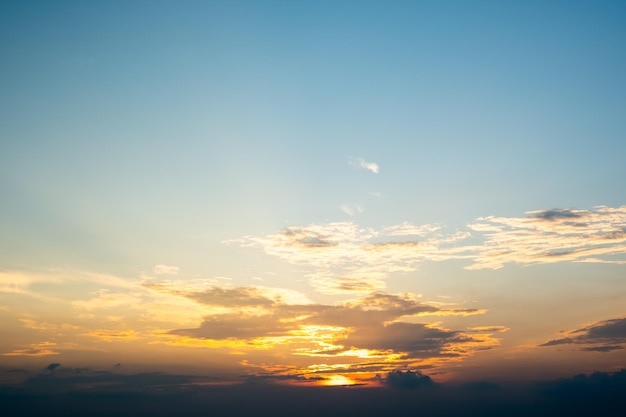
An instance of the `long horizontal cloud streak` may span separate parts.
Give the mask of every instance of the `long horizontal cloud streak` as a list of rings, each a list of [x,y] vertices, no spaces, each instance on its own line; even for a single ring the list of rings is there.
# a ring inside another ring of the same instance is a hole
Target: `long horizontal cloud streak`
[[[626,264],[626,206],[615,208],[601,206],[591,210],[557,209],[527,212],[527,217],[514,218],[490,216],[479,218],[468,225],[468,229],[445,233],[443,227],[436,225],[414,225],[408,222],[380,229],[363,228],[352,222],[342,222],[289,227],[278,233],[264,236],[248,236],[241,239],[226,241],[244,246],[262,248],[266,253],[294,264],[305,265],[313,270],[308,276],[312,285],[319,291],[327,293],[365,293],[385,288],[385,279],[393,272],[412,272],[423,261],[470,260],[466,269],[498,269],[507,264],[531,264],[565,262],[586,262]]]
[[[497,269],[508,263],[527,264],[565,262],[584,262],[625,263],[625,259],[614,259],[609,256],[626,255],[626,206],[615,208],[600,206],[593,210],[582,210],[560,209],[527,212],[528,216],[523,218],[487,217],[480,218],[474,223],[469,225],[470,229],[483,235],[485,239],[483,244],[475,248],[474,263],[467,269]]]
[[[451,245],[470,236],[467,231],[445,236],[438,234],[439,226],[433,225],[415,226],[407,222],[379,230],[371,228],[362,228],[351,222],[337,222],[299,227],[290,227],[276,234],[259,237],[250,236],[240,239],[227,241],[249,247],[260,247],[267,253],[291,263],[306,265],[315,270],[307,276],[317,290],[326,293],[367,293],[385,288],[384,279],[394,272],[413,271],[419,263],[428,260],[442,260],[462,258],[462,254]]]

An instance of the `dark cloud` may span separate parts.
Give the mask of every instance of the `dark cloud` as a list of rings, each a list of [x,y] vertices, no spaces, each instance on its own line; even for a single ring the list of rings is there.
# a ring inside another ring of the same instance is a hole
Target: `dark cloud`
[[[540,345],[541,346],[572,345],[587,345],[580,348],[581,351],[596,352],[604,353],[613,351],[623,349],[626,344],[626,318],[622,318],[612,319],[599,322],[574,330],[566,332],[567,336],[562,338],[551,340]]]
[[[547,210],[533,213],[531,217],[541,219],[548,221],[553,221],[563,219],[568,219],[581,218],[582,215],[571,209],[553,209]]]
[[[292,244],[308,248],[321,248],[337,246],[338,242],[330,240],[330,236],[316,232],[316,231],[300,227],[289,227],[282,231],[281,235],[286,238],[290,245]]]
[[[503,388],[499,385],[489,381],[474,381],[463,384],[463,388],[465,388],[474,391],[488,391],[499,390]]]
[[[170,331],[171,334],[175,334],[200,338],[221,340],[224,339],[249,339],[266,336],[285,334],[286,332],[298,328],[292,323],[282,323],[279,316],[275,315],[250,316],[234,314],[224,314],[215,316],[207,317],[199,327],[194,329],[181,329]]]
[[[203,304],[211,305],[234,306],[270,306],[276,303],[265,295],[264,295],[260,289],[252,287],[220,288],[215,287],[205,291],[189,293],[188,297]]]
[[[286,381],[295,382],[307,383],[324,380],[325,378],[321,376],[307,376],[296,374],[284,374],[265,373],[261,374],[246,375],[245,382],[250,384],[254,384],[263,383],[261,384],[282,382]]]
[[[624,349],[624,347],[623,346],[615,345],[609,345],[605,346],[594,346],[582,348],[580,349],[581,351],[600,352],[604,353],[605,352],[611,352],[611,351]]]
[[[400,370],[395,370],[388,373],[384,381],[385,384],[393,388],[415,388],[429,386],[433,386],[433,381],[429,376],[425,375],[418,371],[414,371],[408,370],[404,371]]]
[[[244,287],[224,288],[214,287],[201,291],[186,291],[180,290],[159,284],[144,284],[145,287],[154,290],[185,297],[206,305],[234,307],[254,307],[256,306],[267,307],[271,306],[277,302],[266,295],[262,289],[254,287]]]
[[[458,332],[432,328],[420,323],[403,323],[399,322],[386,325],[370,326],[358,328],[352,333],[342,343],[355,348],[363,348],[375,350],[401,352],[412,358],[421,357],[448,356],[453,354],[445,352],[447,346],[458,342],[467,341]]]
[[[228,385],[215,385],[216,380],[209,377],[152,373],[128,375],[97,375],[85,374],[63,377],[42,374],[16,386],[0,386],[0,400],[3,415],[12,416],[44,415],[48,417],[66,416],[110,416],[127,417],[139,415],[197,417],[211,415],[234,415],[320,417],[402,415],[417,415],[447,417],[494,416],[545,416],[566,415],[570,417],[587,417],[592,415],[619,416],[623,414],[623,401],[626,390],[626,370],[607,374],[601,372],[539,383],[503,383],[499,386],[483,381],[456,386],[443,383],[435,383],[427,376],[416,371],[398,370],[377,378],[380,385],[366,387],[319,387],[296,383],[304,380],[301,376],[257,375],[240,384]],[[264,383],[272,381],[284,383]]]
[[[62,364],[58,363],[51,363],[44,369],[49,371],[52,372],[53,372]]]

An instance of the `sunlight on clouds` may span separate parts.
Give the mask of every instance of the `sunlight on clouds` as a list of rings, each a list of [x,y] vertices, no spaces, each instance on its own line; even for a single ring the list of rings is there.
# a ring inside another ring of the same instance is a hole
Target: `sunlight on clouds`
[[[329,375],[322,383],[323,385],[332,386],[339,386],[354,385],[356,382],[349,378],[345,376],[341,375]]]
[[[385,280],[391,273],[414,271],[418,264],[427,260],[437,260],[458,259],[463,257],[460,252],[449,251],[449,246],[469,237],[469,233],[457,233],[447,236],[436,234],[440,226],[415,226],[408,222],[378,230],[371,228],[362,228],[351,222],[338,222],[332,223],[289,227],[276,234],[259,237],[250,236],[225,242],[238,244],[244,247],[259,247],[269,254],[290,263],[304,265],[314,269],[307,276],[313,286],[320,292],[330,294],[363,294],[385,288]],[[411,236],[418,236],[421,240],[405,240]]]
[[[0,356],[32,356],[36,357],[43,356],[56,355],[60,353],[52,349],[56,348],[56,343],[47,341],[43,342],[32,344],[28,348],[22,349],[17,349],[10,352],[0,354]]]
[[[491,216],[479,218],[475,223],[469,225],[470,229],[482,233],[485,237],[484,244],[475,248],[474,263],[466,269],[499,269],[507,263],[530,264],[565,262],[594,262],[598,260],[605,263],[623,263],[625,259],[614,259],[609,256],[626,256],[626,206],[615,208],[600,206],[592,210],[557,209],[529,211],[527,217],[519,218],[508,218]]]
[[[131,329],[125,330],[119,330],[99,329],[95,330],[84,333],[85,336],[93,337],[106,342],[111,342],[130,341],[139,339],[141,337],[137,331]]]

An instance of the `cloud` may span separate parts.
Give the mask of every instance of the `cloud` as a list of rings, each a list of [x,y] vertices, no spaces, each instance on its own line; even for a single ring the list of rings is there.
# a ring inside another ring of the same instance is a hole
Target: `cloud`
[[[626,348],[626,317],[595,322],[578,329],[563,332],[565,337],[551,340],[538,346],[542,346],[574,345],[581,351],[605,353]]]
[[[373,162],[369,162],[360,157],[352,158],[354,157],[349,157],[348,159],[348,163],[352,166],[366,169],[376,174],[380,173],[379,172],[379,166],[377,163]]]
[[[365,210],[358,204],[350,204],[346,203],[346,204],[341,205],[340,208],[343,212],[351,216],[362,213]]]
[[[264,236],[247,236],[240,239],[226,241],[227,244],[238,244],[244,247],[258,247],[271,256],[275,256],[287,262],[307,267],[311,270],[305,275],[317,291],[328,294],[363,294],[384,289],[386,280],[393,272],[409,272],[415,270],[418,264],[427,260],[440,261],[451,259],[461,259],[469,255],[463,253],[467,249],[454,247],[459,242],[470,237],[468,232],[456,232],[449,235],[438,234],[440,226],[432,225],[416,226],[408,222],[379,229],[360,227],[352,222],[334,222],[323,224],[314,224],[307,226],[291,226],[277,233]]]
[[[507,264],[525,265],[564,262],[626,264],[626,206],[614,208],[599,205],[592,210],[558,209],[528,211],[525,217],[480,217],[466,227],[470,230],[447,231],[443,226],[435,224],[416,225],[409,222],[378,228],[362,227],[353,222],[335,222],[288,227],[277,233],[261,236],[249,236],[223,242],[229,244],[238,244],[244,247],[258,247],[266,253],[293,264],[303,265],[312,269],[306,276],[318,291],[329,294],[360,293],[383,289],[386,278],[393,272],[412,272],[421,262],[432,261],[466,260],[472,262],[465,268],[472,270],[501,268]],[[344,210],[350,215],[357,212],[347,205]]]
[[[52,349],[56,346],[56,343],[47,341],[45,342],[31,344],[28,348],[16,349],[12,351],[0,354],[0,356],[31,356],[35,357],[55,355],[60,353]]]
[[[232,289],[236,297],[226,296],[225,300],[232,300],[235,305],[253,306],[257,309],[248,311],[239,309],[235,312],[208,315],[198,327],[170,330],[169,335],[199,339],[242,341],[251,348],[270,349],[280,349],[286,354],[312,357],[335,358],[350,358],[350,364],[342,368],[347,372],[377,372],[393,366],[423,363],[434,359],[444,361],[471,355],[476,349],[483,349],[498,344],[498,340],[492,337],[493,330],[502,328],[495,326],[486,327],[488,332],[473,328],[472,333],[445,329],[433,323],[405,322],[429,315],[455,315],[479,314],[485,311],[474,309],[448,309],[422,302],[413,294],[374,293],[335,305],[313,304],[280,304],[258,293],[242,290]],[[277,375],[304,375],[308,376],[322,372],[337,372],[337,368],[319,369],[278,371]],[[188,293],[183,296],[214,305],[216,292],[209,297]],[[383,361],[377,364],[372,362],[373,357]],[[241,299],[246,296],[251,297],[250,303]]]
[[[53,372],[62,364],[58,363],[50,363],[45,369],[48,371]]]
[[[396,370],[389,372],[384,380],[385,384],[393,388],[413,389],[418,387],[431,386],[434,384],[432,380],[429,376],[425,375],[418,371],[405,370],[407,371],[399,370]]]
[[[153,270],[154,273],[160,275],[177,275],[179,272],[179,267],[173,266],[164,265],[160,264],[161,265],[156,265]]]
[[[596,262],[622,264],[626,262],[623,258],[626,253],[626,206],[614,208],[599,206],[592,210],[557,209],[529,211],[526,217],[512,218],[491,216],[478,218],[469,228],[485,237],[483,243],[470,248],[471,257],[475,262],[466,269],[498,269],[509,263],[526,265],[533,264],[563,262]]]

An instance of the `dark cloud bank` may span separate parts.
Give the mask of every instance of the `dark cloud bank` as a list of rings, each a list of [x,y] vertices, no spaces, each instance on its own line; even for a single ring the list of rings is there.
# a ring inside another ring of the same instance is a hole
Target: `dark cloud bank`
[[[613,373],[597,373],[558,380],[538,383],[499,385],[485,380],[456,386],[435,383],[429,377],[418,372],[398,371],[377,378],[379,382],[376,387],[329,387],[289,386],[271,383],[244,383],[233,385],[205,385],[212,379],[186,375],[148,374],[120,375],[110,372],[94,372],[87,370],[64,370],[60,365],[53,374],[48,370],[35,375],[22,384],[0,386],[0,402],[3,416],[136,416],[140,415],[163,416],[384,416],[390,415],[423,416],[620,416],[624,415],[626,387],[626,369]]]

